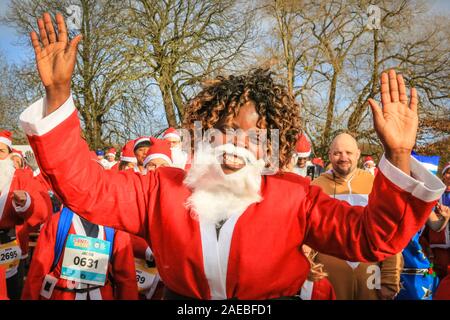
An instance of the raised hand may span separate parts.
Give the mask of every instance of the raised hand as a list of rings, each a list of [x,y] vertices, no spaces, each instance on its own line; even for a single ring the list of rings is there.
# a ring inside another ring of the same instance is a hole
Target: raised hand
[[[410,173],[409,163],[411,152],[415,144],[418,126],[417,103],[418,105],[417,92],[413,87],[410,92],[411,98],[409,104],[404,81],[402,75],[397,75],[394,70],[390,70],[388,74],[382,72],[381,79],[381,100],[383,108],[381,109],[377,103],[372,99],[368,99],[373,113],[375,130],[384,147],[386,158],[393,164],[408,174]]]
[[[25,161],[30,168],[34,171],[39,168],[38,167],[38,166],[34,153],[30,151],[26,151],[25,154]]]
[[[66,26],[63,18],[61,14],[56,14],[57,33],[55,30],[49,13],[44,13],[43,17],[37,20],[39,29],[40,39],[34,30],[30,35],[35,54],[38,71],[43,84],[45,86],[47,98],[47,115],[55,110],[65,102],[70,94],[71,79],[76,61],[77,47],[82,35],[78,35],[69,42]]]

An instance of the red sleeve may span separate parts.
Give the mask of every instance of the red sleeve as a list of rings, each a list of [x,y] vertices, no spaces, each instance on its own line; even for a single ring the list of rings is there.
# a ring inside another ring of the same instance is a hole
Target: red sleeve
[[[336,300],[335,292],[333,287],[330,281],[326,278],[323,278],[319,280],[314,282],[313,290],[311,298],[311,300]]]
[[[146,258],[146,254],[145,256],[146,251],[149,247],[147,243],[144,239],[134,235],[130,235],[133,251],[134,257],[145,260]]]
[[[401,189],[384,177],[381,170],[375,179],[367,207],[357,206],[352,206],[346,202],[337,200],[326,194],[317,186],[309,186],[309,190],[300,213],[307,212],[306,232],[305,243],[317,251],[351,261],[370,262],[383,260],[388,257],[399,252],[406,247],[411,238],[425,223],[436,201],[426,202],[415,197],[410,193]]]
[[[30,231],[26,223],[24,224],[15,226],[17,239],[22,252],[22,258],[24,258],[27,256],[29,248],[29,235]]]
[[[113,276],[115,287],[115,299],[124,300],[138,300],[138,290],[136,280],[136,274],[133,253],[129,234],[121,231],[116,231],[114,239]]]
[[[6,269],[0,266],[0,300],[9,300],[8,298],[6,284]]]
[[[91,156],[87,143],[82,139],[80,126],[76,110],[71,115],[55,128],[43,135],[39,136],[33,135],[27,137],[33,149],[42,172],[64,204],[81,216],[95,224],[108,226],[147,238],[146,230],[148,215],[152,211],[149,199],[149,194],[159,187],[156,175],[152,173],[144,176],[127,171],[119,172],[112,170],[103,170],[96,162],[91,160]]]
[[[22,297],[23,300],[39,300],[42,283],[45,277],[49,273],[54,257],[54,250],[57,226],[60,214],[59,213],[52,216],[52,218],[45,224],[40,233],[30,266],[23,290]]]
[[[450,275],[447,275],[440,283],[433,297],[433,300],[450,300]]]

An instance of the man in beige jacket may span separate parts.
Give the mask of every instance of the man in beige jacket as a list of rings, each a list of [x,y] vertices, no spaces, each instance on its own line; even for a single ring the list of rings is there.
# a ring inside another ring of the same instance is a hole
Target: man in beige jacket
[[[400,275],[403,265],[402,253],[390,257],[380,263],[367,263],[346,261],[327,255],[319,253],[316,258],[316,262],[324,264],[324,271],[329,274],[329,278],[335,290],[337,299],[352,300],[393,299],[400,289]],[[360,151],[354,138],[346,133],[336,136],[331,145],[329,153],[332,169],[323,174],[318,178],[312,181],[312,184],[320,186],[326,193],[335,198],[347,201],[351,205],[366,206],[368,201],[368,196],[371,191],[375,176],[357,167]]]

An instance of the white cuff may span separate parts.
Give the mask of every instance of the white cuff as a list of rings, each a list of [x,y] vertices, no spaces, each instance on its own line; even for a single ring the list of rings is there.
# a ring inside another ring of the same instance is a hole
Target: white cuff
[[[76,110],[72,96],[70,96],[63,105],[49,115],[45,117],[44,116],[47,106],[46,98],[41,98],[22,112],[19,118],[20,124],[27,135],[35,135],[40,136],[47,133],[56,127],[65,120]]]
[[[33,177],[37,177],[40,173],[40,168],[38,167],[37,169],[33,171]]]
[[[13,207],[14,208],[16,212],[24,212],[28,210],[31,204],[31,198],[28,193],[27,191],[26,194],[26,201],[24,206],[18,206],[13,199],[12,203]]]
[[[150,261],[154,260],[152,250],[151,251],[150,247],[147,247],[146,251],[145,252],[145,260],[150,262]]]
[[[387,160],[383,154],[378,167],[385,177],[400,188],[410,193],[415,197],[426,202],[430,202],[439,199],[445,190],[445,185],[435,176],[426,169],[421,163],[411,156],[410,160],[411,176],[406,174]]]

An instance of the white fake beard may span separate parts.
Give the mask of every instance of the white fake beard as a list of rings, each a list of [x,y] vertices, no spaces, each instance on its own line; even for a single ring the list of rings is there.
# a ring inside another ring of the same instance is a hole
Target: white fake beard
[[[202,151],[196,151],[194,162],[184,181],[187,186],[193,190],[186,204],[188,208],[191,207],[195,213],[193,217],[209,223],[218,224],[234,215],[240,216],[250,204],[263,200],[260,194],[261,174],[264,167],[264,161],[261,159],[256,161],[256,157],[246,149],[229,144],[224,144],[213,149],[208,146],[204,146]],[[225,153],[224,152],[237,155],[245,159],[246,165],[236,172],[229,174],[225,174],[222,169],[219,161],[217,155]]]
[[[15,169],[14,164],[12,160],[8,158],[7,158],[3,160],[0,160],[0,191],[4,191],[3,190],[14,176]]]
[[[373,175],[375,175],[375,167],[371,167],[371,168],[366,167],[366,171],[368,171]]]
[[[187,154],[180,148],[182,147],[172,147],[171,150],[171,156],[173,164],[173,168],[174,167],[180,168],[184,170],[187,160]]]

